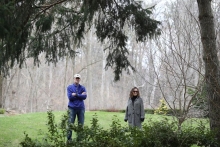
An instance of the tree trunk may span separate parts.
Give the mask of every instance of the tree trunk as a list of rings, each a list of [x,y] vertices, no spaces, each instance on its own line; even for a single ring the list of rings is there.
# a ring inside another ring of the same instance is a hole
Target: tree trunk
[[[219,70],[219,61],[217,56],[216,41],[213,15],[211,5],[211,0],[197,0],[199,11],[199,19],[201,27],[201,39],[203,46],[203,55],[204,55],[203,59],[205,63],[205,74],[207,90],[208,94],[209,110],[210,128],[213,130],[218,130],[218,133],[216,137],[220,143],[220,97]]]
[[[2,94],[3,90],[3,78],[1,74],[0,76],[0,108],[4,107],[3,106],[3,101],[4,103],[3,98],[3,92]]]
[[[93,77],[92,74],[93,76],[92,71],[93,71],[92,68],[93,70],[92,63],[92,57],[93,59],[92,52],[92,32],[89,32],[87,38],[88,36],[88,40],[85,42],[87,42],[86,47],[86,52],[87,58],[86,56],[87,70],[87,89],[86,87],[87,91],[87,98],[89,101],[89,106],[88,110],[92,110],[96,109],[96,105],[97,101],[94,101],[93,98],[93,81],[92,79]],[[88,98],[89,96],[89,100]]]

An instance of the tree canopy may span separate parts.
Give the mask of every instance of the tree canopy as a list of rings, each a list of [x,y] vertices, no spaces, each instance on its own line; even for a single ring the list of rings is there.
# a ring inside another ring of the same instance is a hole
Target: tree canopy
[[[43,0],[31,0],[27,1],[23,0],[4,0],[0,2],[0,54],[0,67],[2,75],[7,75],[9,69],[18,63],[21,68],[26,59],[31,57],[34,58],[34,65],[40,65],[39,55],[44,51],[46,61],[54,63],[58,62],[61,57],[68,56],[73,57],[75,54],[74,46],[79,48],[85,35],[91,28],[92,25],[95,29],[95,35],[100,42],[108,41],[110,45],[104,50],[108,52],[106,68],[110,67],[114,69],[115,76],[115,80],[119,80],[123,69],[128,71],[128,67],[130,67],[134,70],[127,57],[129,53],[126,43],[128,40],[128,35],[125,30],[125,25],[127,25],[136,33],[136,42],[142,42],[149,38],[155,37],[162,32],[159,28],[160,22],[151,18],[152,8],[143,8],[142,3],[131,0],[51,0],[47,1]]]

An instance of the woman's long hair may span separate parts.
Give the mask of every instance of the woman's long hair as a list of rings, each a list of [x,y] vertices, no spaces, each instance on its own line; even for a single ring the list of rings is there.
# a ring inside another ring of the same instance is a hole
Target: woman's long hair
[[[137,92],[137,97],[140,97],[140,93],[138,88],[137,87],[133,87],[130,92],[130,98],[134,97],[133,96],[133,92],[135,89],[139,92]]]

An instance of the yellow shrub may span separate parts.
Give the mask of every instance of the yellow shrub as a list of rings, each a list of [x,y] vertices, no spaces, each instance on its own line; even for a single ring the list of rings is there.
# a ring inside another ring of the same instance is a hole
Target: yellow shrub
[[[159,108],[155,110],[154,113],[155,114],[161,114],[166,115],[168,111],[168,106],[167,108],[166,101],[163,99],[160,100],[161,103],[159,107],[157,107]]]

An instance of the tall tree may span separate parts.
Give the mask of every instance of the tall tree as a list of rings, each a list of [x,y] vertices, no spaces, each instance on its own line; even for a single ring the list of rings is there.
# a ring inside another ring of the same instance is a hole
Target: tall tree
[[[4,107],[3,106],[3,78],[1,74],[0,76],[0,108]]]
[[[217,55],[216,38],[214,22],[214,19],[211,4],[212,0],[197,0],[199,11],[199,18],[201,29],[201,39],[203,46],[203,55],[204,55],[203,59],[205,63],[205,75],[207,88],[209,107],[209,112],[210,126],[212,130],[216,130],[216,128],[218,132],[216,137],[220,143],[220,110],[219,112],[220,106],[220,89],[219,60]]]
[[[128,70],[128,66],[133,68],[127,58],[128,52],[126,45],[128,35],[124,29],[125,24],[127,24],[135,31],[136,37],[136,41],[145,41],[149,36],[150,38],[160,34],[160,30],[157,26],[161,23],[151,18],[152,8],[143,8],[141,3],[133,0],[110,0],[106,1],[100,0],[51,0],[47,1],[43,0],[32,0],[28,1],[20,0],[14,0],[10,1],[4,0],[0,2],[0,26],[1,30],[0,37],[0,68],[2,75],[7,74],[8,69],[14,66],[14,64],[18,64],[22,67],[24,60],[29,57],[33,57],[35,65],[39,63],[38,55],[44,52],[46,53],[45,57],[47,61],[55,63],[64,56],[73,56],[76,51],[72,48],[69,49],[72,37],[75,45],[81,46],[85,33],[94,25],[97,37],[100,42],[104,42],[105,40],[109,40],[110,44],[107,49],[108,53],[106,67],[113,67],[115,75],[115,80],[119,80],[123,70]]]

